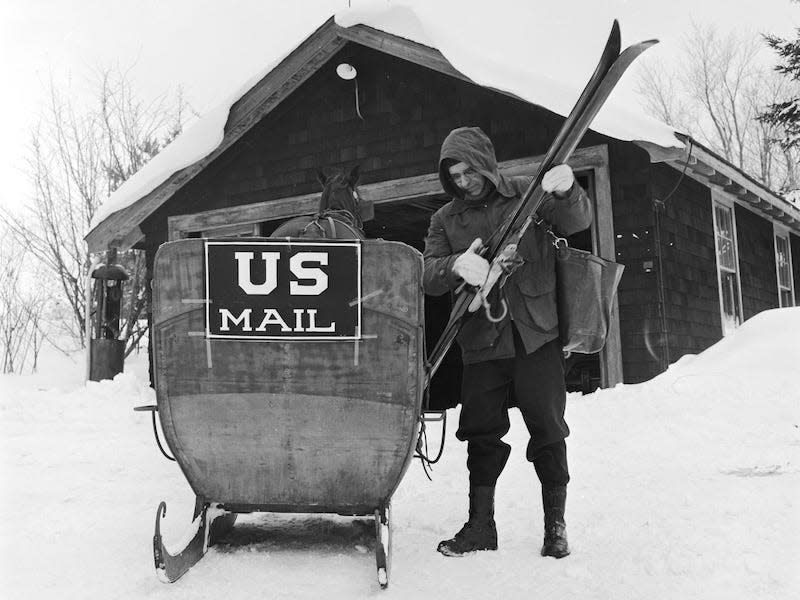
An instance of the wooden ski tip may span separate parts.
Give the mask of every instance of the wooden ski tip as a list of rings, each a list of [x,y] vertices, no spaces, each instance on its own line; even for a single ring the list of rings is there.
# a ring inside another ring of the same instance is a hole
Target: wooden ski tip
[[[621,37],[620,26],[618,20],[614,19],[607,43],[607,46],[612,45],[615,50],[615,54],[618,54],[621,48]]]

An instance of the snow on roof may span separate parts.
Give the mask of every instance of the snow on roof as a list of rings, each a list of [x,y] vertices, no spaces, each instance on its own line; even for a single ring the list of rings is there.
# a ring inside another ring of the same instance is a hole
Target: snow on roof
[[[346,28],[360,24],[437,49],[459,71],[480,85],[508,92],[563,116],[568,114],[580,92],[578,88],[509,60],[503,60],[502,36],[492,39],[492,52],[488,53],[484,45],[469,43],[472,37],[464,34],[463,28],[448,26],[446,20],[429,15],[424,20],[419,17],[420,8],[388,5],[344,10],[334,16],[336,24]],[[225,126],[231,106],[286,57],[288,53],[259,72],[217,106],[201,117],[114,192],[98,210],[92,221],[92,229],[110,215],[131,205],[154,190],[174,173],[202,159],[215,150],[223,140]],[[591,127],[594,131],[625,141],[647,141],[666,148],[684,146],[675,136],[676,130],[661,122],[615,104],[613,96],[598,114]]]
[[[416,11],[404,6],[392,6],[388,9],[372,8],[343,11],[335,16],[336,23],[344,28],[361,24],[438,49],[453,67],[478,84],[511,93],[563,116],[569,114],[581,90],[543,72],[546,67],[548,71],[558,71],[557,63],[553,61],[535,70],[526,66],[526,60],[506,58],[518,54],[498,46],[503,37],[491,37],[491,52],[483,44],[469,43],[472,37],[460,27],[454,27],[446,20],[434,18],[433,12],[423,22],[418,15],[422,8]],[[674,135],[676,130],[668,125],[629,108],[624,108],[611,96],[593,121],[591,129],[617,139],[647,141],[666,148],[685,146]],[[602,45],[611,25],[610,21],[605,29],[600,29],[597,56],[592,56],[592,60],[598,59]],[[550,53],[555,54],[557,49],[552,49]]]
[[[155,189],[174,173],[200,160],[215,149],[223,140],[224,128],[232,102],[228,105],[220,104],[191,125],[187,127],[169,144],[111,194],[97,210],[90,225],[91,230],[112,214],[129,206]]]

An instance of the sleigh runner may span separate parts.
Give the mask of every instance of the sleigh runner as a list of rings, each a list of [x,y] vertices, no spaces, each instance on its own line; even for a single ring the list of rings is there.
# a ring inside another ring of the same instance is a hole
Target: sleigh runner
[[[376,524],[376,558],[381,586],[388,585],[390,500],[410,462],[417,442],[423,392],[423,295],[421,287],[422,257],[406,244],[376,240],[284,240],[250,238],[245,241],[189,239],[165,244],[158,251],[154,268],[153,323],[155,378],[159,417],[167,443],[197,497],[195,519],[183,548],[169,553],[160,536],[160,521],[166,506],[159,505],[154,542],[155,563],[163,580],[174,581],[203,556],[208,547],[232,527],[237,513],[262,512],[330,513],[374,516]]]

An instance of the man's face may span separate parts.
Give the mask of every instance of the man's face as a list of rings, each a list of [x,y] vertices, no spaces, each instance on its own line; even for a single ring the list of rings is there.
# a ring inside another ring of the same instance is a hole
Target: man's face
[[[464,192],[468,196],[478,196],[482,192],[485,182],[485,177],[480,173],[464,162],[459,162],[449,168],[449,173],[455,185]]]

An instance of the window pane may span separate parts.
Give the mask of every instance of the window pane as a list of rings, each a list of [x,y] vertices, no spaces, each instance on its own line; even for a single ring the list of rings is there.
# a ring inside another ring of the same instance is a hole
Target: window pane
[[[736,280],[736,273],[720,272],[720,283],[722,292],[723,314],[723,328],[726,333],[731,331],[740,324],[741,320],[740,309],[738,303],[738,298]]]
[[[727,239],[718,239],[719,253],[719,262],[721,267],[732,270],[736,270],[735,255],[732,241]]]
[[[716,223],[716,240],[718,251],[718,260],[720,268],[736,271],[736,266],[735,251],[733,243],[733,237],[732,218],[730,209],[723,206],[715,205]]]
[[[781,290],[780,295],[780,307],[788,307],[792,306],[791,290]]]
[[[717,231],[718,235],[728,239],[732,239],[732,221],[729,208],[721,206],[716,206],[717,220]]]
[[[256,225],[252,223],[247,224],[234,224],[213,228],[215,229],[207,230],[202,232],[202,237],[247,237],[257,235],[256,230]]]
[[[791,288],[791,283],[789,267],[788,239],[776,235],[776,258],[778,266],[779,283],[780,287]]]
[[[732,273],[722,273],[721,278],[723,309],[726,316],[737,317],[736,294],[735,275]]]

